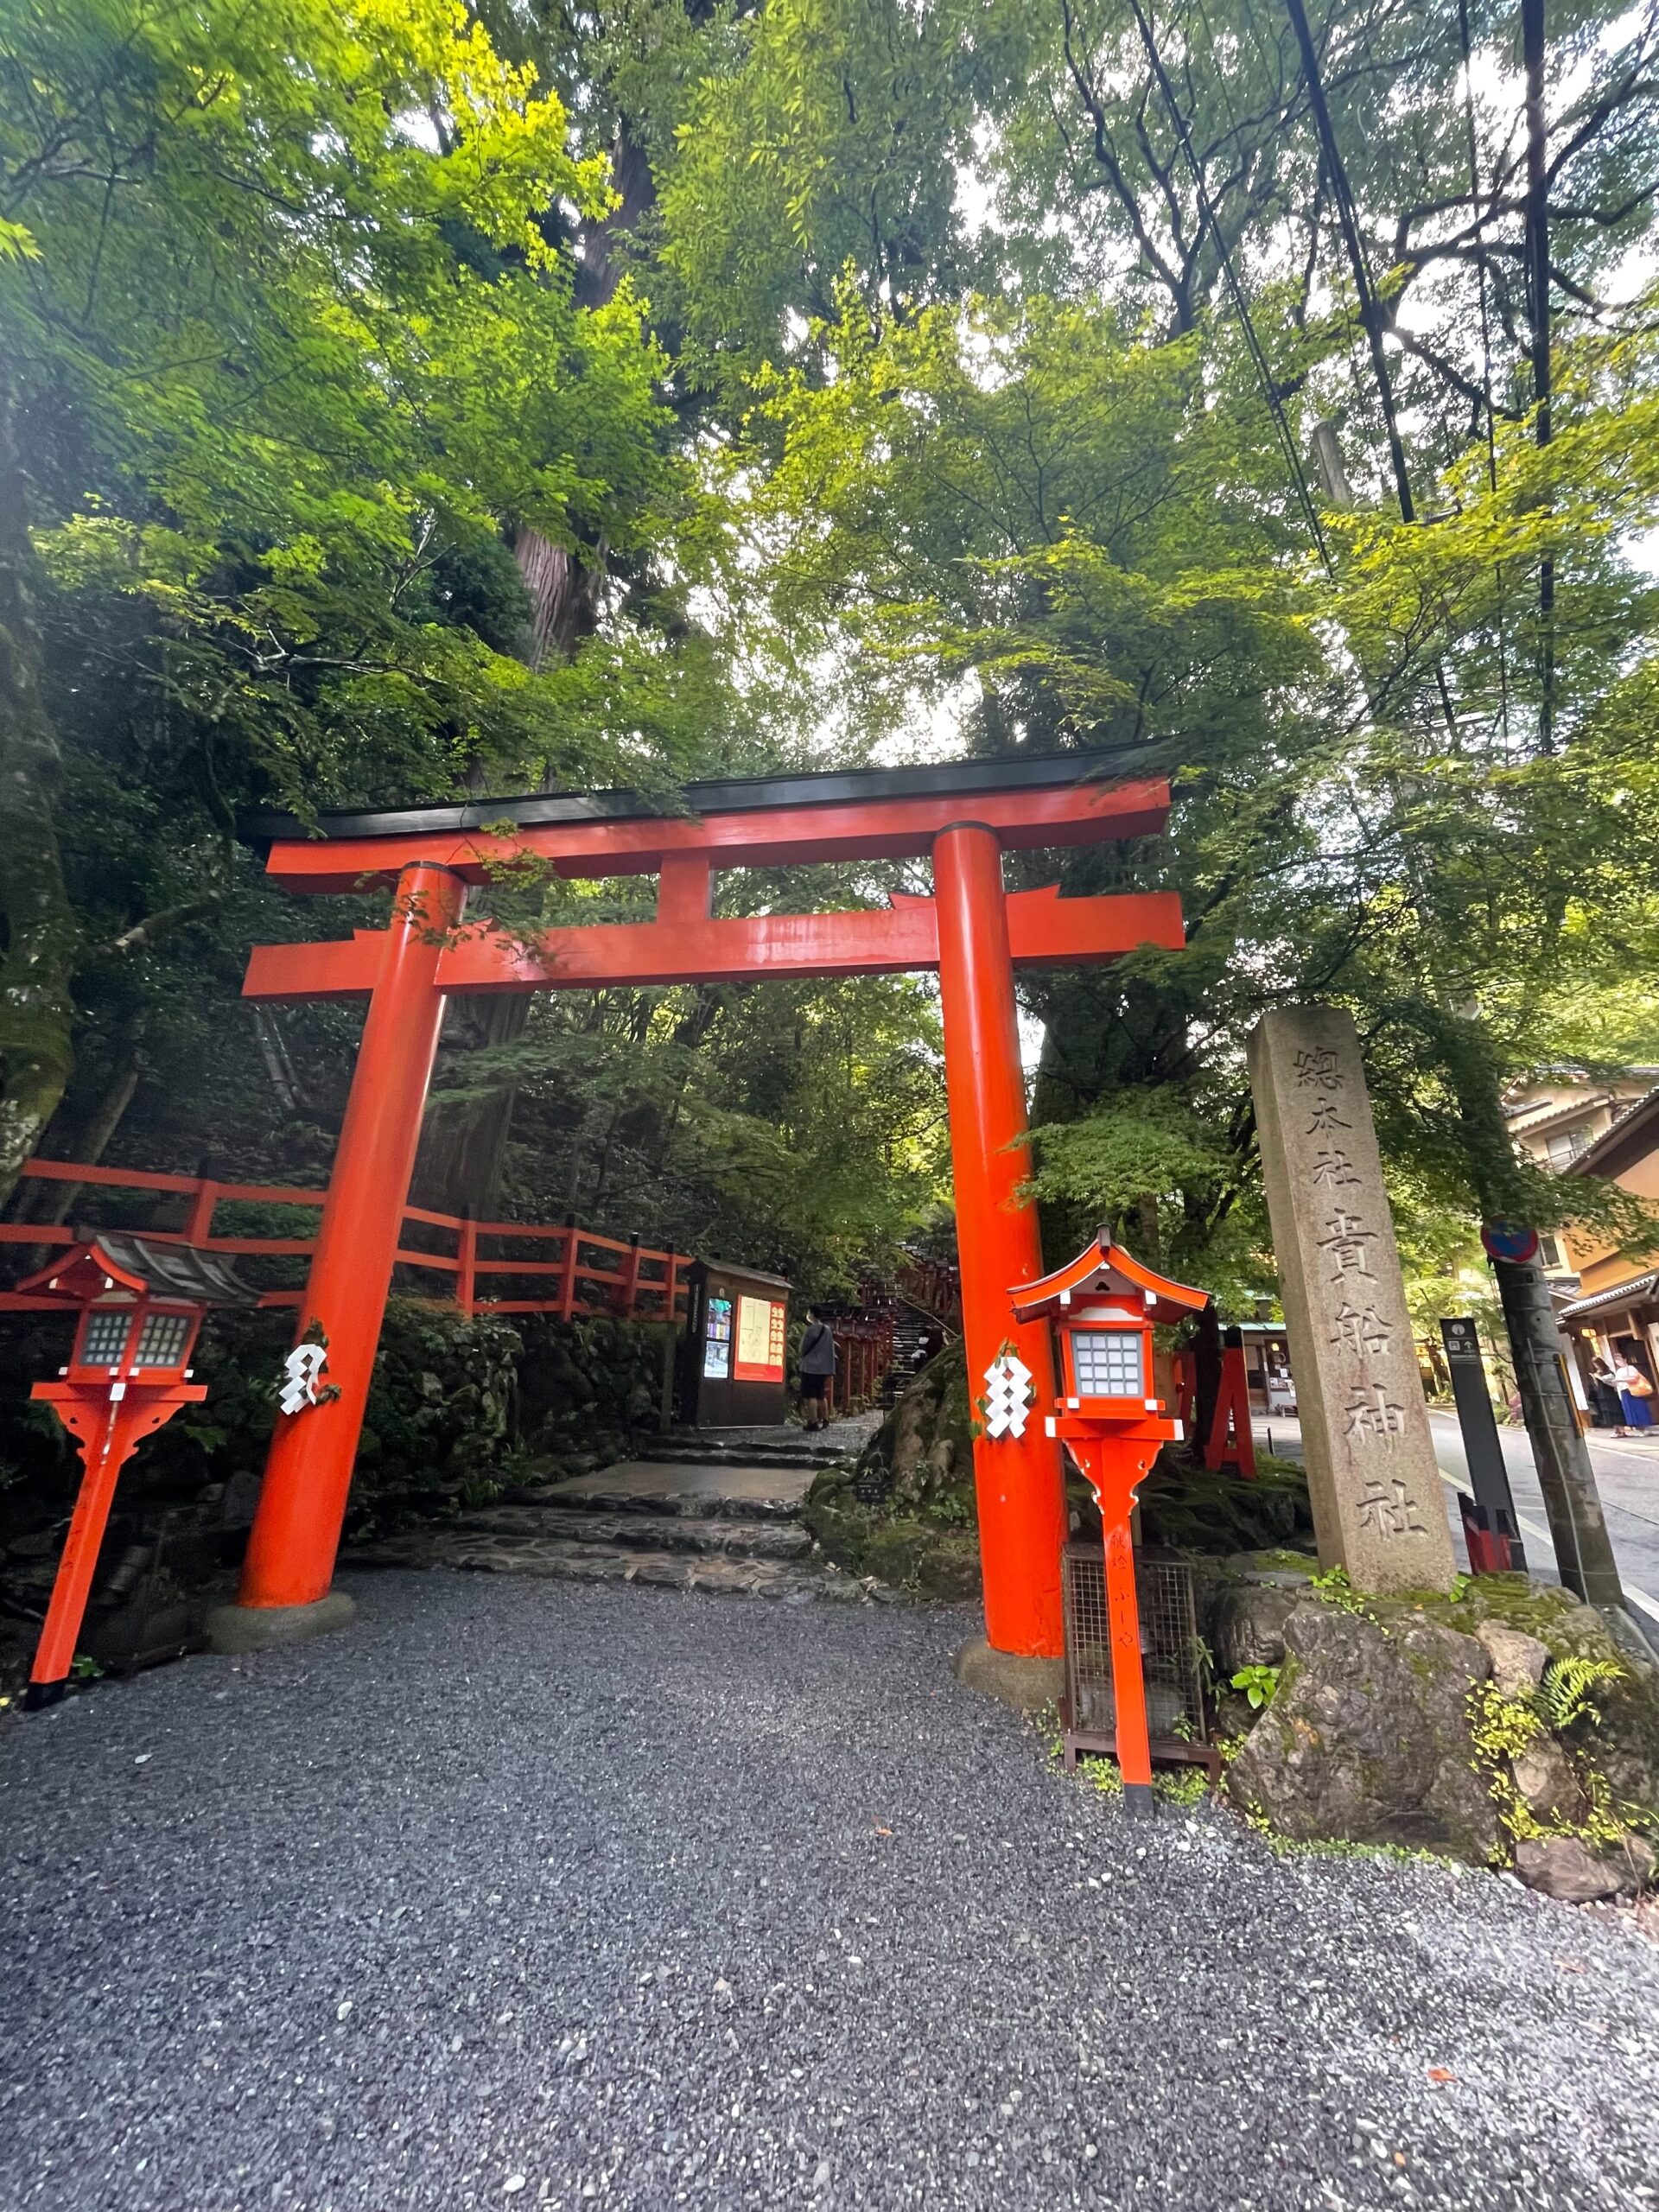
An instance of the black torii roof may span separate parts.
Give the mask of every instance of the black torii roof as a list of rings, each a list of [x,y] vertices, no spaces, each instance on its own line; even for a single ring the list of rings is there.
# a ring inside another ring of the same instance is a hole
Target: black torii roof
[[[257,1305],[260,1293],[244,1281],[225,1258],[187,1245],[127,1233],[99,1230],[77,1231],[77,1242],[47,1266],[16,1286],[16,1293],[60,1298],[67,1304],[79,1304],[105,1287],[116,1287],[204,1305],[253,1307]]]
[[[276,840],[344,839],[481,830],[504,821],[521,828],[563,823],[763,811],[924,796],[950,795],[969,799],[976,793],[1061,788],[1161,772],[1127,749],[1044,754],[1013,754],[945,762],[825,771],[803,771],[698,781],[657,793],[634,789],[515,795],[378,809],[322,809],[308,820],[283,810],[249,809],[238,816],[238,834],[245,842],[262,850]]]

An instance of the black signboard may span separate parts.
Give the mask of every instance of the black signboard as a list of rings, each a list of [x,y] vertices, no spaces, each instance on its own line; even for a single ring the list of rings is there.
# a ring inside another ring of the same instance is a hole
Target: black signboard
[[[1476,1324],[1471,1318],[1442,1319],[1440,1328],[1474,1497],[1459,1493],[1471,1567],[1476,1572],[1525,1571],[1526,1562],[1516,1519],[1512,1495],[1482,1358]]]

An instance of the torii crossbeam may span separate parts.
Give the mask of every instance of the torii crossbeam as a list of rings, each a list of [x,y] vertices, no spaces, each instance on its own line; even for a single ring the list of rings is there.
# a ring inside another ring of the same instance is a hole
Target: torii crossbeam
[[[1179,950],[1184,939],[1178,896],[1151,892],[1066,899],[1054,889],[1005,893],[1001,852],[1148,837],[1162,830],[1170,800],[1161,781],[1104,782],[1088,756],[1072,755],[692,785],[673,810],[631,791],[544,796],[366,814],[325,813],[314,832],[289,816],[254,817],[244,833],[268,847],[268,872],[296,893],[396,888],[389,926],[339,941],[254,948],[243,988],[257,1000],[366,996],[368,1014],[301,1318],[299,1336],[326,1336],[331,1396],[278,1423],[242,1580],[246,1641],[275,1641],[330,1618],[329,1587],[445,998],[454,994],[938,969],[940,976],[967,1357],[973,1383],[1010,1346],[1030,1370],[1039,1400],[1053,1395],[1048,1331],[1009,1323],[1005,1286],[1042,1273],[1035,1212],[1018,1192],[1031,1173],[1012,972],[1015,967],[1102,962],[1144,945]],[[1058,1450],[1034,1422],[974,1446],[988,1640],[1006,1652],[1052,1658],[1062,1651],[1059,1574],[1065,1527]],[[721,918],[709,912],[714,870],[931,855],[935,894],[856,911]],[[466,892],[529,860],[574,878],[654,874],[659,880],[654,920],[550,929],[527,943],[465,920]]]

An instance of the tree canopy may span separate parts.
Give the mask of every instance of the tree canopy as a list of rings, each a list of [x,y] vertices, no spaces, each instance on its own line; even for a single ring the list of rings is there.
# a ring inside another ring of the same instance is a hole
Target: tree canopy
[[[1659,155],[1659,8],[1327,0],[622,0],[615,9],[449,4],[18,0],[0,28],[0,1184],[35,1150],[278,1177],[323,1172],[349,1071],[352,1018],[329,1007],[254,1015],[234,999],[249,939],[345,926],[324,900],[284,909],[235,835],[238,810],[628,782],[658,791],[729,769],[1031,748],[1173,779],[1169,838],[1064,857],[1068,889],[1168,883],[1183,893],[1189,947],[1022,986],[1043,1033],[1038,1178],[1057,1247],[1102,1217],[1236,1298],[1268,1281],[1242,1043],[1262,1007],[1313,993],[1351,1005],[1364,1035],[1403,1223],[1436,1266],[1481,1211],[1584,1210],[1637,1236],[1592,1182],[1530,1177],[1504,1138],[1501,1087],[1529,1067],[1658,1059],[1653,536],[1659,512],[1652,235]],[[933,1222],[948,1192],[936,1004],[925,983],[571,995],[451,1027],[439,1071],[431,1173],[448,1195],[487,1151],[490,1204],[774,1262],[826,1285]],[[907,875],[726,878],[725,897],[757,905],[877,898]]]

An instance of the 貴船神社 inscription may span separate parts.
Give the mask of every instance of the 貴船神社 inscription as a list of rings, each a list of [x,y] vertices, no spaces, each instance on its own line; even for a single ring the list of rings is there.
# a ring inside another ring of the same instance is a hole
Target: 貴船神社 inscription
[[[1263,1016],[1249,1040],[1248,1058],[1319,1553],[1324,1565],[1343,1564],[1356,1586],[1381,1592],[1448,1587],[1455,1566],[1356,1033],[1351,1017],[1338,1009],[1317,1006],[1275,1010]]]

